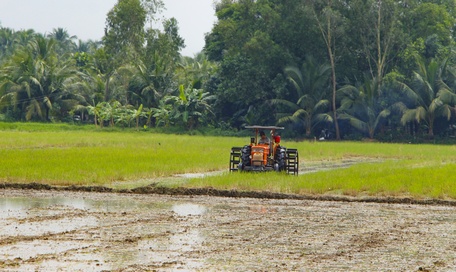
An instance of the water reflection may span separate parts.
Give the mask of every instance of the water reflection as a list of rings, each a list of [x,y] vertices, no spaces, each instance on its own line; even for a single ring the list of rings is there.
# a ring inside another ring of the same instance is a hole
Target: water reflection
[[[110,200],[94,200],[86,198],[49,197],[38,198],[34,197],[30,198],[26,197],[7,197],[5,198],[0,198],[0,218],[6,216],[10,212],[24,212],[25,210],[44,209],[53,206],[63,206],[74,209],[87,210],[93,209],[99,211],[111,212],[126,211],[131,211],[145,208],[150,209],[165,208],[170,206],[170,204],[159,203],[155,202],[142,202],[127,198],[118,198]]]
[[[206,207],[200,205],[185,203],[187,204],[177,204],[172,207],[172,211],[178,215],[181,216],[188,216],[203,215],[206,211]]]
[[[208,211],[206,206],[185,202],[139,199],[129,196],[114,197],[109,199],[91,199],[83,197],[75,197],[49,196],[47,197],[8,197],[0,198],[0,238],[7,237],[18,240],[6,245],[0,246],[0,260],[8,260],[12,261],[18,258],[24,260],[38,258],[42,255],[62,254],[67,251],[72,253],[65,259],[65,263],[55,263],[51,260],[44,259],[33,266],[23,263],[18,266],[18,271],[33,270],[40,267],[49,270],[58,270],[64,268],[74,260],[80,260],[79,264],[85,263],[86,268],[93,268],[94,264],[99,269],[117,269],[136,264],[161,264],[174,260],[179,267],[193,270],[202,267],[202,260],[182,260],[182,252],[197,250],[204,243],[205,239],[198,226]],[[178,217],[182,224],[178,224],[173,220],[151,220],[155,218],[174,218]],[[32,240],[20,238],[26,236],[36,237]],[[92,249],[86,251],[80,248]],[[169,217],[170,213],[174,216]]]
[[[36,208],[44,208],[55,205],[61,205],[71,207],[77,209],[87,209],[91,207],[90,203],[84,199],[65,198],[61,197],[43,198],[16,197],[10,197],[6,198],[0,198],[0,212],[9,211],[16,211],[29,209]]]

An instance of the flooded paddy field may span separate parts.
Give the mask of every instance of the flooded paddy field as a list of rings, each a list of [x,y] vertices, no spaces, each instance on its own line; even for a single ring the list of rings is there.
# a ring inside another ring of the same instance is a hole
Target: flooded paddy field
[[[46,190],[26,190],[0,189],[0,271],[7,271],[456,271],[456,207],[440,205],[422,205],[286,199],[239,198],[229,197],[107,193]]]

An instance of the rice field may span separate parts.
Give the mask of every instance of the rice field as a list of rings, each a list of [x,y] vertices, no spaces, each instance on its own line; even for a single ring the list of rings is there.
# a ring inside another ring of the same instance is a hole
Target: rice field
[[[0,127],[0,183],[29,183],[33,182],[54,185],[99,185],[111,187],[134,186],[155,183],[165,186],[210,187],[220,189],[251,190],[313,195],[328,194],[356,196],[381,196],[447,199],[456,199],[456,188],[454,180],[456,176],[456,147],[452,145],[432,145],[392,144],[365,142],[315,142],[282,140],[284,146],[299,149],[301,174],[297,177],[279,173],[263,173],[257,174],[228,172],[229,153],[232,146],[242,146],[248,142],[249,138],[194,135],[175,135],[159,133],[152,130],[135,131],[129,130],[122,131],[79,126],[40,124],[3,123]],[[191,178],[184,176],[176,178],[178,174],[204,173],[220,172],[216,175],[196,175]],[[348,161],[352,162],[345,167],[336,167]]]

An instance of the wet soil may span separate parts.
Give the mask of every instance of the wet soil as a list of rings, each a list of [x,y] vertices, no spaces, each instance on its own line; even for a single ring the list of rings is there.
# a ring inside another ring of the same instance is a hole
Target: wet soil
[[[156,186],[148,186],[132,190],[117,190],[101,187],[54,187],[36,184],[0,184],[0,270],[5,271],[456,271],[456,208],[452,202],[418,201],[407,199],[377,199],[323,198],[253,192],[218,191],[211,189],[176,189],[172,191]]]

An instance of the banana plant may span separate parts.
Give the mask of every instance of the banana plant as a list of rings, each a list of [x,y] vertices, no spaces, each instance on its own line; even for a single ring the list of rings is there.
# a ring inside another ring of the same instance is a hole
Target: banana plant
[[[143,112],[143,104],[141,104],[138,109],[133,109],[132,112],[132,116],[136,121],[136,128],[138,131],[139,127],[139,121],[140,117],[145,117],[147,113]]]
[[[215,99],[215,96],[210,94],[209,92],[205,92],[201,89],[195,89],[190,86],[185,89],[183,85],[180,85],[179,90],[179,96],[173,98],[170,100],[174,100],[174,105],[173,118],[177,120],[181,120],[190,130],[199,125],[200,121],[209,115],[213,114],[212,109],[210,102]]]

